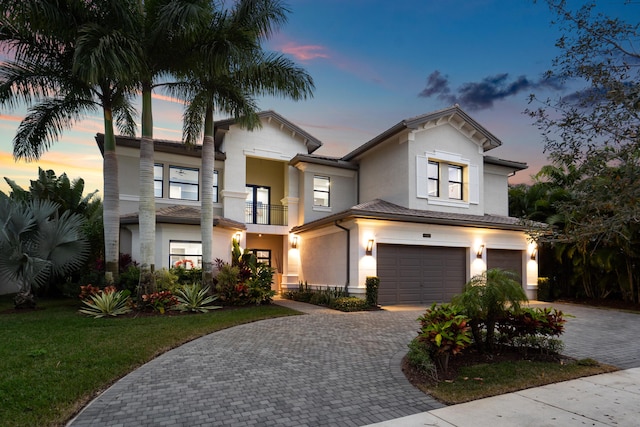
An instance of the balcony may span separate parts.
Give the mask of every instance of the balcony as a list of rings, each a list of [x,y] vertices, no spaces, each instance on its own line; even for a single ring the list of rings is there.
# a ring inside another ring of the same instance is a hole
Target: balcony
[[[275,225],[284,226],[288,225],[288,211],[286,206],[264,204],[260,202],[247,202],[245,209],[245,223],[248,224]]]

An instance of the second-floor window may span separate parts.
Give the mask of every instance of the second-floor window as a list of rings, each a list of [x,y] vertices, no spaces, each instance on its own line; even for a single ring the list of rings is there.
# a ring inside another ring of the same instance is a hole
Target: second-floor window
[[[163,164],[154,164],[154,196],[157,198],[163,198]]]
[[[448,172],[449,176],[448,183],[448,196],[450,199],[463,200],[463,170],[462,166],[454,165],[448,165]]]
[[[440,184],[439,175],[439,163],[434,161],[429,160],[427,169],[428,179],[428,195],[432,197],[439,197],[439,182]]]
[[[314,200],[314,206],[326,207],[330,207],[330,178],[323,176],[314,176],[314,192],[313,196]]]
[[[197,169],[187,168],[175,166],[170,166],[169,175],[169,198],[173,199],[190,200],[197,201],[199,192],[199,170]]]

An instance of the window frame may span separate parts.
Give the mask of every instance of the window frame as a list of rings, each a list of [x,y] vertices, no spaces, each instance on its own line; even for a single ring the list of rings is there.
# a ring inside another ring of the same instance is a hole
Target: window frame
[[[428,197],[440,197],[440,162],[434,160],[428,159],[427,166],[427,193]],[[430,166],[436,166],[436,172],[435,177],[431,176],[430,171]],[[431,184],[435,182],[435,194],[431,194]]]
[[[464,201],[464,166],[456,164],[447,164],[448,178],[448,198],[451,200]],[[452,197],[452,185],[459,189],[459,197]],[[456,170],[459,174],[460,180],[458,181],[452,179],[452,170]]]
[[[162,163],[154,163],[154,194],[155,198],[163,198],[164,194],[164,164]],[[160,183],[160,195],[157,195],[156,190],[156,183]],[[161,172],[160,175],[159,180],[156,176],[156,168],[157,168],[159,167]]]
[[[213,203],[218,203],[219,201],[219,175],[217,170],[213,170]]]
[[[169,264],[170,268],[174,268],[176,263],[179,261],[187,259],[187,260],[191,261],[193,268],[202,268],[203,257],[202,254],[202,241],[178,240],[169,240]],[[196,244],[200,245],[199,253],[183,253],[185,254],[172,253],[172,245],[176,243],[181,244],[189,244],[191,245]],[[172,257],[180,257],[180,259],[174,261]],[[196,262],[193,261],[195,258]]]
[[[331,208],[331,179],[329,176],[321,175],[313,175],[313,206],[320,208]],[[321,180],[326,180],[327,185],[327,189],[319,189],[316,185],[316,179]],[[323,195],[326,194],[326,204],[316,204],[316,199],[320,200],[324,200],[324,198],[317,198],[316,195],[318,193]]]
[[[200,200],[199,188],[200,186],[200,172],[199,168],[187,167],[180,166],[174,165],[169,165],[169,199],[177,200],[198,201]],[[194,186],[196,190],[195,193],[197,198],[172,197],[171,194],[172,184],[182,184],[190,186]],[[188,181],[180,181],[172,180],[171,173],[172,169],[181,170],[185,170],[192,171],[196,172],[197,176],[197,182],[195,183]]]

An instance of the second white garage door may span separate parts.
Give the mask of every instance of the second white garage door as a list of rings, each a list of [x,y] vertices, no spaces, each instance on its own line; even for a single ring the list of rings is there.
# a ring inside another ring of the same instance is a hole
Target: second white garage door
[[[434,302],[449,302],[454,295],[458,294],[463,290],[467,277],[466,248],[415,246],[384,244],[377,244],[377,274],[380,280],[379,299],[379,304],[430,304]]]

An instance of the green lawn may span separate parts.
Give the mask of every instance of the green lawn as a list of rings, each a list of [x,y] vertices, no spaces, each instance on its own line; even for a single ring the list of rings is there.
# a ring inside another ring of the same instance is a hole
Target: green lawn
[[[203,314],[130,318],[112,318],[94,319],[78,314],[79,302],[72,300],[39,301],[40,310],[21,313],[0,314],[0,424],[4,426],[35,426],[62,425],[98,392],[137,367],[164,352],[200,336],[239,324],[275,317],[300,314],[292,310],[274,305],[215,311]],[[0,312],[13,307],[10,298],[0,297]]]

